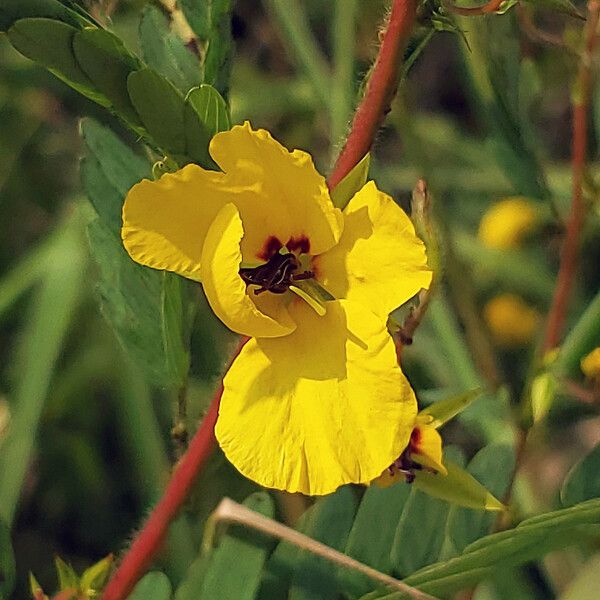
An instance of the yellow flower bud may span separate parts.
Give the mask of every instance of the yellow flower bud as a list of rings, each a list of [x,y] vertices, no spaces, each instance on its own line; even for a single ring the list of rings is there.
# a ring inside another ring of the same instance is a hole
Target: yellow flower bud
[[[499,345],[507,347],[517,347],[525,345],[531,341],[535,334],[540,320],[540,314],[528,305],[518,296],[511,294],[502,294],[489,301],[484,308],[484,318],[495,340]]]
[[[585,376],[589,378],[589,379],[600,380],[600,347],[597,347],[591,352],[582,359],[580,365],[581,369]]]
[[[539,214],[534,203],[522,197],[510,197],[502,200],[493,205],[484,215],[480,223],[478,236],[483,245],[491,248],[508,249],[518,247],[525,237],[534,230],[539,221]]]

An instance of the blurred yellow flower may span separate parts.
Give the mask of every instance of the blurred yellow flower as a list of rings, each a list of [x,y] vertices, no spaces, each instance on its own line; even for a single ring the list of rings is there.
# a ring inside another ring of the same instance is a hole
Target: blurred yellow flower
[[[381,473],[407,446],[417,412],[413,392],[397,363],[394,345],[386,329],[387,314],[430,284],[431,273],[426,264],[425,250],[406,214],[370,181],[350,201],[343,212],[333,206],[324,178],[315,169],[310,156],[298,150],[289,152],[264,130],[255,130],[247,123],[214,136],[209,151],[223,172],[208,171],[192,164],[155,182],[144,180],[131,189],[124,204],[122,238],[131,258],[150,267],[172,271],[201,283],[214,313],[232,330],[251,337],[225,376],[216,436],[226,456],[244,475],[264,486],[312,495],[328,494],[344,483],[367,483]]]
[[[583,358],[580,363],[581,369],[584,375],[590,379],[596,380],[600,380],[600,347],[597,347]]]
[[[530,342],[535,335],[540,322],[540,315],[536,310],[524,302],[521,297],[507,293],[496,296],[485,305],[483,310],[484,318],[497,344],[509,348],[523,346]]]
[[[539,214],[534,203],[522,197],[510,197],[495,203],[484,215],[479,226],[478,236],[483,245],[491,248],[508,249],[518,247],[525,237],[533,231],[539,222]]]

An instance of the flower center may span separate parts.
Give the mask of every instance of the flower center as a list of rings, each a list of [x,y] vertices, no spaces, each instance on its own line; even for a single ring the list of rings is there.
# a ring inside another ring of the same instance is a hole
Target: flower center
[[[252,268],[240,268],[239,273],[242,279],[248,284],[260,286],[253,293],[257,295],[266,291],[277,294],[283,294],[296,282],[314,278],[314,272],[308,270],[298,273],[296,273],[300,267],[300,263],[296,255],[290,252],[283,254],[277,251],[265,264]]]

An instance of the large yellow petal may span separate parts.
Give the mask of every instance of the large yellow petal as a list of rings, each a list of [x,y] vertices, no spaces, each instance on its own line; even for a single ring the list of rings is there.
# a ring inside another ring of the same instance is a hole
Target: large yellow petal
[[[442,438],[436,429],[430,425],[424,423],[417,416],[417,424],[411,436],[411,457],[414,461],[443,475],[447,475],[447,470],[443,463],[443,457]]]
[[[219,211],[226,203],[235,202],[249,219],[249,230],[244,242],[249,255],[256,252],[264,243],[270,233],[277,233],[268,229],[267,199],[254,187],[232,185],[224,174],[205,170],[195,165],[189,165],[176,173],[163,175],[158,181],[144,180],[134,186],[127,195],[123,208],[123,221],[122,236],[125,247],[133,259],[139,263],[158,269],[173,271],[193,279],[199,280],[201,256],[204,240],[209,227]]]
[[[262,192],[268,197],[268,205],[274,219],[282,223],[288,221],[289,230],[280,241],[285,244],[291,239],[296,241],[306,237],[310,242],[310,254],[320,254],[335,245],[339,239],[343,222],[341,212],[332,205],[325,179],[316,171],[311,156],[299,150],[289,151],[278,142],[265,129],[253,130],[247,121],[243,126],[235,126],[229,131],[219,133],[211,140],[210,153],[225,173],[241,185],[260,184]]]
[[[327,314],[321,318],[300,298],[290,305],[290,312],[299,327],[288,336],[274,339],[252,339],[245,346],[224,378],[224,390],[216,432],[217,438],[228,459],[247,477],[267,487],[314,495],[328,494],[344,483],[367,483],[381,474],[401,453],[407,445],[415,421],[416,403],[414,395],[396,360],[395,348],[382,320],[362,306],[352,302],[340,301],[327,303]]]
[[[242,260],[241,241],[244,235],[244,229],[240,215],[235,205],[227,203],[214,219],[206,235],[201,260],[201,280],[209,303],[215,313],[227,327],[236,332],[247,336],[266,337],[285,336],[297,327],[288,313],[282,296],[269,295],[274,297],[261,302],[261,311],[246,290],[246,285],[239,275],[239,270]]]
[[[427,265],[424,245],[416,235],[410,219],[391,197],[378,190],[374,182],[368,182],[352,199],[344,211],[344,230],[339,244],[312,262],[319,280],[335,297],[358,301],[384,318],[393,310],[430,285],[432,274]]]

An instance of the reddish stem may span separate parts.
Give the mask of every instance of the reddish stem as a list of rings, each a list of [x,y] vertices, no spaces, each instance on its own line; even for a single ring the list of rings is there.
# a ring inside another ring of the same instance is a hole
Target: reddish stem
[[[186,452],[176,466],[162,497],[153,510],[149,518],[129,548],[119,566],[110,579],[103,592],[102,600],[124,600],[147,570],[153,559],[160,549],[165,538],[170,523],[175,517],[188,496],[196,478],[215,446],[214,428],[217,420],[220,402],[223,392],[222,381],[212,400],[207,413],[195,434]],[[244,337],[230,360],[230,365],[241,351],[248,339]]]
[[[418,4],[417,0],[394,0],[388,22],[372,72],[367,84],[365,93],[353,119],[351,130],[343,148],[329,177],[328,182],[330,189],[334,188],[370,150],[377,132],[389,110],[390,105],[396,91],[399,74],[399,65],[415,21]]]
[[[572,166],[572,205],[561,253],[560,266],[552,303],[547,322],[544,346],[544,351],[552,350],[559,344],[566,317],[569,302],[578,264],[581,232],[583,227],[586,209],[583,197],[583,183],[585,168],[589,107],[592,90],[592,59],[598,38],[597,31],[600,14],[600,2],[591,0],[588,4],[588,18],[585,48],[581,58],[577,80],[575,85],[573,107]]]
[[[124,600],[149,567],[164,541],[168,527],[187,498],[193,484],[215,445],[214,430],[223,389],[222,383],[211,403],[209,410],[194,436],[187,451],[179,462],[161,499],[152,512],[148,520],[132,543],[119,566],[109,581],[102,595],[102,600]],[[390,18],[372,74],[367,85],[367,90],[356,112],[348,139],[328,181],[329,188],[333,189],[337,184],[362,158],[369,151],[378,128],[383,121],[387,113],[397,85],[398,67],[416,16],[417,0],[394,0]],[[247,338],[241,342],[231,361],[235,359],[246,342]]]

